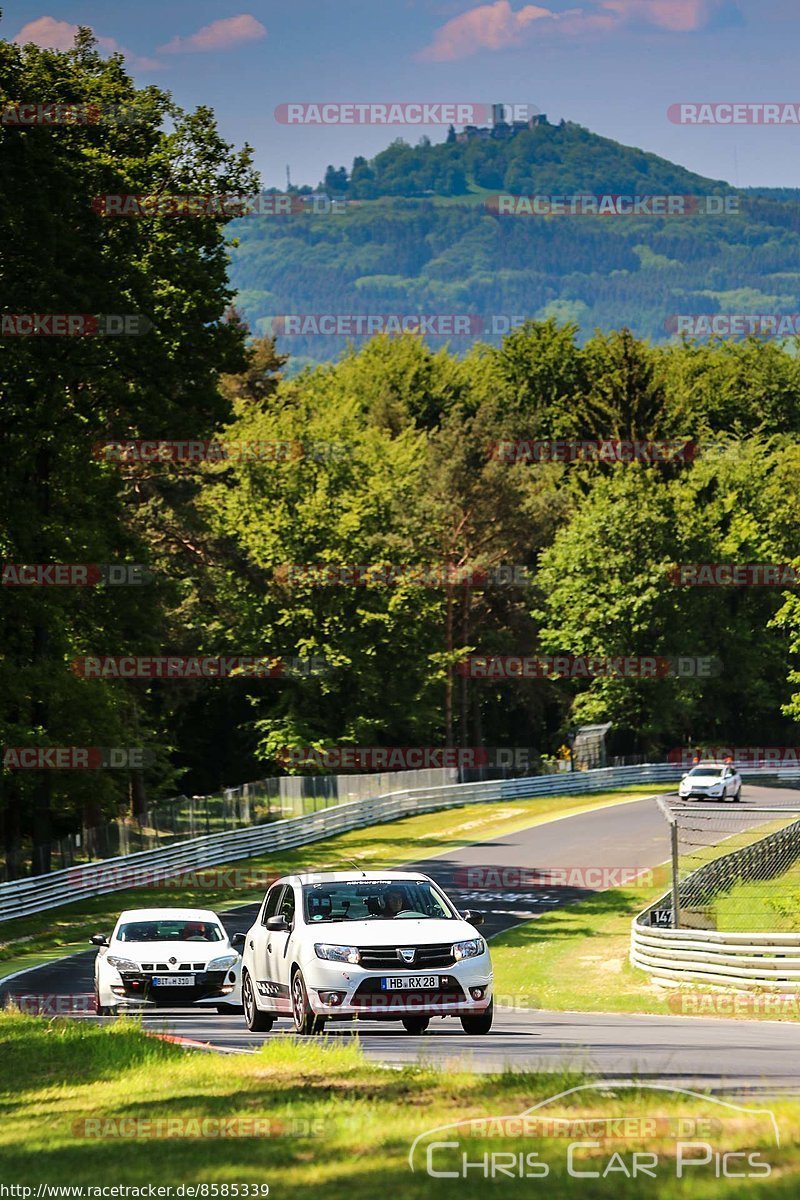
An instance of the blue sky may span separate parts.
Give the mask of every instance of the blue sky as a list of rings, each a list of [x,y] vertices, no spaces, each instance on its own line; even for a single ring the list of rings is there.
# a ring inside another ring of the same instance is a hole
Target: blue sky
[[[532,5],[519,0],[293,0],[280,4],[270,0],[141,0],[131,5],[111,5],[102,0],[6,0],[2,36],[60,45],[76,24],[90,25],[107,48],[124,48],[138,84],[159,83],[186,108],[203,102],[214,108],[224,135],[233,143],[251,142],[265,185],[283,186],[288,162],[294,183],[318,183],[328,163],[350,167],[354,154],[372,155],[398,135],[414,143],[423,132],[440,141],[444,127],[288,126],[277,122],[273,112],[280,103],[326,101],[437,101],[529,103],[555,119],[565,117],[619,141],[653,151],[701,173],[743,186],[800,186],[800,126],[685,127],[669,122],[667,106],[680,101],[800,102],[798,63],[800,8],[797,0],[544,0]]]

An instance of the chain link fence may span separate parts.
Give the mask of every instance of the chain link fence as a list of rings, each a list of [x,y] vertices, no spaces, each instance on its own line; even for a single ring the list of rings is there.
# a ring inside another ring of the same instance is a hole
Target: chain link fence
[[[333,805],[407,789],[433,788],[463,781],[464,772],[454,768],[430,768],[410,771],[369,774],[271,777],[201,796],[180,796],[154,805],[135,816],[125,814],[96,826],[83,825],[79,829],[50,843],[52,870],[69,868],[90,862],[152,850],[185,840],[286,818],[308,815]],[[30,846],[26,846],[22,856],[22,877],[30,873]],[[485,769],[479,778],[505,777],[513,772]],[[0,883],[9,879],[5,861],[0,858]]]
[[[662,803],[662,809],[670,822],[672,837],[672,895],[652,910],[650,924],[667,927],[730,932],[800,932],[800,797],[798,803],[775,806],[758,804],[736,805]]]

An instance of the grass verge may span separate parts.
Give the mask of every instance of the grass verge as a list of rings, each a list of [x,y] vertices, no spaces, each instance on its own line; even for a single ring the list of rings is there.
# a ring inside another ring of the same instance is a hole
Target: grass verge
[[[147,1037],[129,1020],[106,1027],[4,1014],[0,1016],[0,1109],[0,1149],[4,1184],[36,1185],[123,1186],[206,1185],[205,1196],[242,1196],[266,1185],[275,1198],[314,1194],[319,1200],[371,1200],[386,1193],[408,1200],[470,1200],[497,1186],[507,1200],[540,1195],[559,1200],[580,1195],[621,1200],[654,1193],[664,1200],[676,1198],[795,1196],[800,1182],[800,1101],[783,1099],[768,1103],[781,1137],[777,1146],[773,1121],[760,1100],[736,1108],[675,1092],[602,1086],[551,1099],[589,1080],[555,1074],[445,1075],[428,1066],[386,1071],[365,1061],[357,1045],[270,1038],[256,1054],[230,1057],[193,1053]],[[548,1099],[537,1120],[524,1127],[489,1118],[513,1117]],[[649,1153],[648,1173],[632,1178],[636,1151]],[[426,1150],[436,1141],[456,1144],[431,1148],[432,1169],[453,1174],[434,1178],[426,1171]],[[721,1177],[721,1154],[739,1154],[728,1163],[740,1179]],[[597,1174],[578,1179],[568,1171],[569,1148],[578,1142],[571,1169]],[[680,1151],[680,1141],[704,1142],[709,1150]],[[696,1160],[677,1179],[679,1155]],[[412,1170],[408,1160],[412,1143],[419,1137]],[[430,1131],[455,1123],[461,1126],[430,1136]],[[463,1155],[470,1165],[464,1180]]]
[[[586,796],[557,796],[470,805],[411,817],[343,834],[281,853],[273,853],[221,865],[155,886],[125,889],[3,923],[0,945],[0,977],[36,963],[35,956],[55,949],[67,954],[87,949],[88,938],[99,929],[109,933],[118,912],[126,908],[165,905],[201,906],[221,910],[261,899],[269,879],[298,870],[340,869],[350,860],[379,869],[430,857],[488,837],[502,836],[546,821],[578,814],[669,789],[640,786]]]

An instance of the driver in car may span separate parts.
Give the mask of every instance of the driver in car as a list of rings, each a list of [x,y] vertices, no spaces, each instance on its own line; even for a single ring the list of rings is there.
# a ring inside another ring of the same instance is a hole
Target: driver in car
[[[394,887],[387,890],[385,897],[385,916],[390,919],[394,917],[400,912],[409,910],[403,890],[397,887]]]

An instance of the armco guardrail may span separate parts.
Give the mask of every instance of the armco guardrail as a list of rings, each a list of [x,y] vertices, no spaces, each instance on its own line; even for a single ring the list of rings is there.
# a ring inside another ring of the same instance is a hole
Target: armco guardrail
[[[693,982],[747,990],[751,989],[786,992],[800,992],[800,933],[773,934],[725,933],[713,931],[648,927],[640,924],[638,917],[632,927],[631,964],[648,972],[655,982],[676,984]]]
[[[195,838],[155,850],[100,861],[0,885],[0,922],[62,906],[85,898],[108,893],[237,860],[309,844],[332,835],[418,813],[474,803],[564,794],[578,794],[636,784],[663,783],[678,779],[681,771],[671,764],[657,764],[462,784],[400,792],[341,804],[307,815]]]

